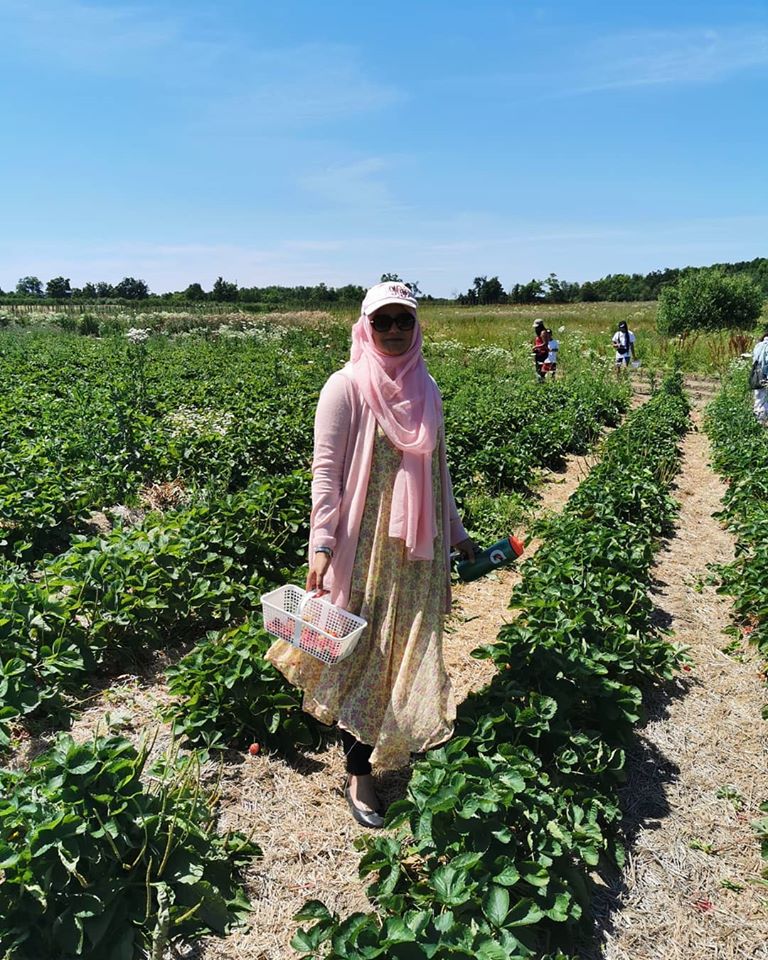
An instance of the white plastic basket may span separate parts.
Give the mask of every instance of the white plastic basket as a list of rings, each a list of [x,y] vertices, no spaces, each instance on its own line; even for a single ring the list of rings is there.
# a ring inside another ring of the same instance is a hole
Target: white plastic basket
[[[353,650],[367,625],[367,621],[334,605],[327,600],[292,584],[288,584],[263,595],[261,599],[265,629],[272,635],[290,643],[326,664],[335,664],[347,657]]]

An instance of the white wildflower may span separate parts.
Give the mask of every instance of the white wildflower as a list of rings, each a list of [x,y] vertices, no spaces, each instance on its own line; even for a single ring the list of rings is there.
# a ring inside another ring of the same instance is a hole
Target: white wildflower
[[[146,343],[150,336],[151,331],[145,328],[131,327],[126,334],[126,337],[130,344],[141,344]]]
[[[228,433],[235,417],[231,412],[212,410],[203,410],[189,406],[182,406],[177,410],[165,416],[164,422],[172,438],[188,437],[219,436],[223,437]]]

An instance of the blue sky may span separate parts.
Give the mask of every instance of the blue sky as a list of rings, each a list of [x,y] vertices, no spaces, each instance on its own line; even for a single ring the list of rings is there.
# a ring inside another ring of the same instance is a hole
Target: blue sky
[[[21,275],[69,276],[74,284],[136,275],[158,292],[200,281],[207,289],[219,274],[242,285],[374,283],[385,270],[420,281],[423,291],[444,296],[468,288],[476,275],[498,275],[506,286],[554,271],[566,280],[768,255],[768,3],[727,2],[437,2],[381,3],[237,0],[136,3],[65,0],[0,0],[0,288],[10,290]]]

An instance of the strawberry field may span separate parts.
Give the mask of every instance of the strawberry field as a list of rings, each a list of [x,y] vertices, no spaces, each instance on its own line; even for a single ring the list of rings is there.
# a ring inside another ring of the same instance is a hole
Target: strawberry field
[[[644,405],[628,414],[631,388],[593,358],[563,349],[565,376],[540,386],[533,381],[527,349],[429,342],[426,358],[444,396],[448,455],[460,508],[473,535],[482,543],[524,525],[542,544],[513,577],[513,619],[484,616],[475,662],[489,672],[460,705],[455,738],[415,762],[393,799],[384,834],[359,839],[359,870],[369,901],[352,909],[299,878],[298,920],[271,941],[209,940],[246,926],[282,890],[264,885],[280,845],[258,816],[233,816],[232,791],[250,775],[258,792],[283,782],[304,806],[295,835],[321,841],[301,785],[336,752],[335,734],[302,712],[300,696],[263,658],[270,642],[261,625],[259,598],[268,588],[304,578],[313,415],[320,387],[348,356],[348,332],[332,324],[317,328],[247,320],[214,329],[116,332],[100,339],[35,328],[0,333],[0,856],[0,953],[12,960],[127,960],[182,956],[202,938],[206,957],[276,958],[291,955],[316,958],[572,958],[591,932],[595,873],[621,867],[627,840],[621,795],[649,688],[663,687],[692,664],[656,616],[652,571],[659,546],[674,535],[677,507],[672,496],[690,413],[679,377],[670,376]],[[741,624],[758,639],[765,622],[759,476],[749,465],[766,462],[765,433],[753,427],[738,376],[714,406],[710,420],[719,466],[731,480],[725,515],[740,543],[736,564],[724,573]],[[599,444],[599,459],[558,517],[548,510],[544,478],[558,480],[568,459]],[[158,692],[150,715],[112,717],[113,690],[129,674]],[[449,643],[462,642],[462,590]],[[322,850],[304,872],[322,877],[328,851]]]
[[[255,738],[268,750],[290,754],[321,741],[323,730],[300,710],[298,694],[262,659],[268,643],[256,613],[260,594],[272,585],[301,577],[307,531],[313,412],[320,386],[348,355],[347,333],[334,328],[321,332],[275,326],[204,336],[150,336],[146,330],[100,340],[49,333],[6,334],[0,342],[2,425],[0,497],[0,738],[9,766],[4,774],[0,863],[3,872],[0,944],[9,957],[72,956],[116,958],[161,956],[166,944],[207,931],[222,932],[242,918],[245,901],[237,870],[258,848],[244,837],[216,835],[215,799],[188,747],[242,748]],[[435,346],[429,363],[443,390],[457,494],[479,537],[493,522],[476,505],[516,506],[534,490],[541,467],[557,467],[568,451],[584,449],[627,407],[628,391],[587,368],[569,380],[537,387],[511,353]],[[120,737],[101,736],[79,743],[61,733],[111,675],[146,660],[154,649],[171,656],[166,717],[186,749],[153,760]],[[31,741],[35,759],[19,759]]]

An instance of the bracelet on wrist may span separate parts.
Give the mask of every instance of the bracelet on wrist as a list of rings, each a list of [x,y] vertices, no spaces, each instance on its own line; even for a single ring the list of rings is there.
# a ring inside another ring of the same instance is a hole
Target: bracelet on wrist
[[[333,551],[330,547],[324,546],[314,548],[314,554],[321,553],[327,555],[331,560],[333,556]]]

